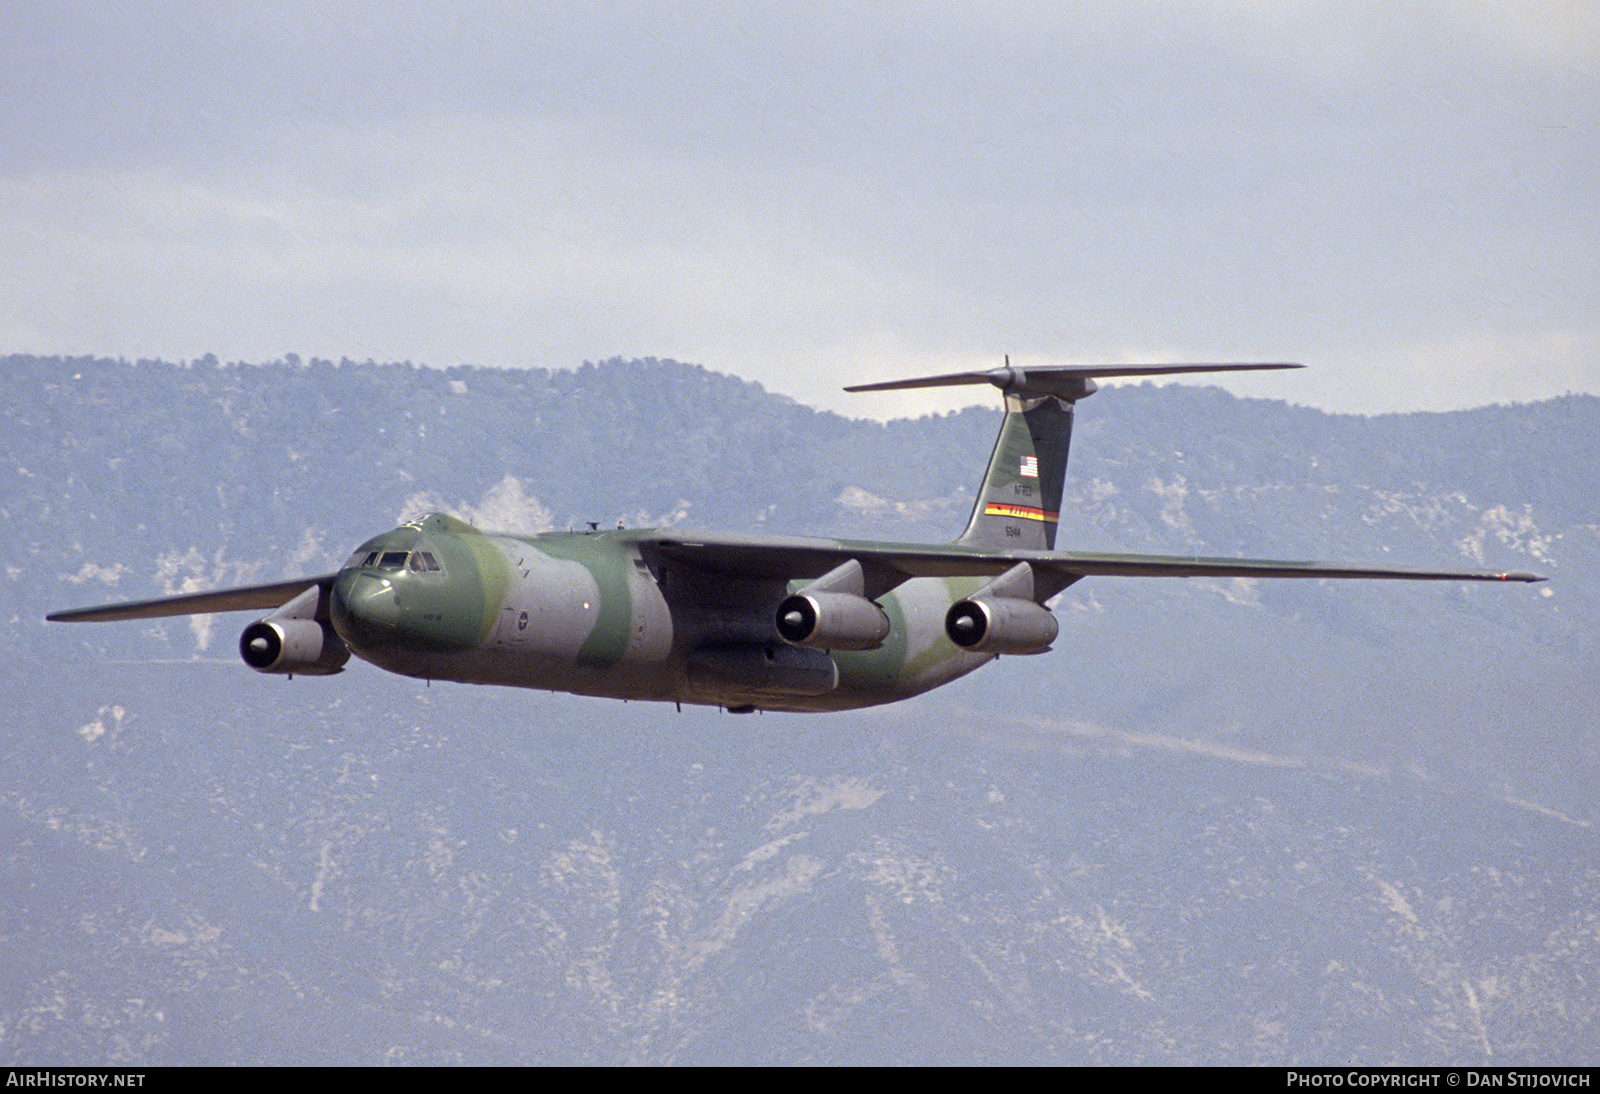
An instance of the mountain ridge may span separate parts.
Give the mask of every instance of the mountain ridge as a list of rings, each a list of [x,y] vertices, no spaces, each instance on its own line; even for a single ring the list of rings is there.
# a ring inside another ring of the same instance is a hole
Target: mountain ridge
[[[328,680],[263,678],[233,660],[240,616],[99,627],[46,626],[46,609],[323,570],[416,502],[565,522],[651,517],[716,529],[941,539],[959,530],[999,418],[995,409],[878,423],[829,416],[691,365],[614,362],[566,374],[388,368],[84,368],[11,357],[0,370],[14,474],[1,492],[8,662],[0,693],[12,716],[0,783],[9,852],[0,861],[0,1055],[10,1063],[1592,1063],[1600,1001],[1588,975],[1600,953],[1594,613],[1600,518],[1586,470],[1600,430],[1600,402],[1586,396],[1406,420],[1347,420],[1205,388],[1121,386],[1080,405],[1061,541],[1082,547],[1348,557],[1548,570],[1539,589],[1330,583],[1085,580],[1056,601],[1064,635],[1053,654],[1002,662],[914,702],[843,716],[735,716],[399,679],[360,665]]]

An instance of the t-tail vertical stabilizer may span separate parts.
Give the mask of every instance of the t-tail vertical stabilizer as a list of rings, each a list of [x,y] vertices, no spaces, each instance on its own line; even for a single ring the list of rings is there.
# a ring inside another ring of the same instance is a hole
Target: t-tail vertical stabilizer
[[[1072,429],[1075,402],[1097,391],[1096,378],[1138,377],[1186,373],[1291,369],[1303,366],[1287,363],[1047,366],[1024,369],[1012,366],[1008,359],[1002,368],[846,387],[851,392],[887,390],[989,383],[1002,390],[1006,413],[967,527],[957,543],[996,549],[1054,550]]]

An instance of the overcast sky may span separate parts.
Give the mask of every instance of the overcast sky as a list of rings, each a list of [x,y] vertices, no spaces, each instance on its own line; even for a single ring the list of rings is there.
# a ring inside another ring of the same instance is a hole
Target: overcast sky
[[[0,122],[0,352],[264,360],[285,355],[566,368],[615,355],[673,357],[757,381],[810,404],[874,415],[951,406],[980,394],[842,397],[840,384],[1020,361],[1300,360],[1307,373],[1224,380],[1229,389],[1339,410],[1442,409],[1600,389],[1596,5],[1586,0],[1440,0],[1426,5],[1310,0],[905,3],[385,2],[95,4],[6,5]]]

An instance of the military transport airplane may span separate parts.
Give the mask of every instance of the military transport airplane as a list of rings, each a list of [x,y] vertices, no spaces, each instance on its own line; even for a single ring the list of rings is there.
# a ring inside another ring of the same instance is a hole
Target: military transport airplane
[[[966,529],[952,544],[939,545],[624,529],[520,535],[486,532],[445,514],[433,513],[367,540],[336,573],[269,584],[53,613],[51,621],[106,621],[250,610],[271,612],[242,631],[239,653],[249,666],[264,673],[326,675],[340,672],[352,654],[380,668],[412,677],[553,690],[596,696],[721,706],[727,710],[832,711],[892,702],[944,684],[1003,654],[1034,655],[1050,650],[1059,626],[1045,602],[1084,577],[1354,578],[1532,582],[1544,579],[1529,573],[1426,570],[1314,562],[1077,552],[1054,549],[1075,404],[1097,390],[1096,378],[1295,368],[1293,364],[1011,367],[999,368],[846,388],[867,391],[988,383],[1002,391],[1006,411]]]

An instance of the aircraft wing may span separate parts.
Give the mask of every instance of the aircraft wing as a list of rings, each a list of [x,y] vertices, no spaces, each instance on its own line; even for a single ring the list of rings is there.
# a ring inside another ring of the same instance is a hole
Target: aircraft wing
[[[330,584],[337,575],[330,574],[262,585],[188,594],[145,601],[72,609],[52,613],[45,618],[52,622],[100,622],[238,611],[275,609],[309,588]]]
[[[1474,570],[1443,570],[1312,561],[1219,558],[1195,556],[1162,556],[1061,552],[1039,552],[1047,557],[1038,563],[1044,569],[1079,576],[1302,578],[1541,582],[1547,579],[1533,573]]]
[[[912,577],[997,576],[1021,561],[1073,580],[1088,576],[1153,577],[1341,578],[1419,580],[1536,582],[1546,579],[1532,573],[1473,570],[1445,570],[1307,561],[1030,550],[1007,552],[975,547],[720,534],[656,535],[642,542],[641,547],[684,564],[738,578],[762,580],[801,580],[819,577],[847,560],[859,560],[868,577],[868,593],[873,597]]]

